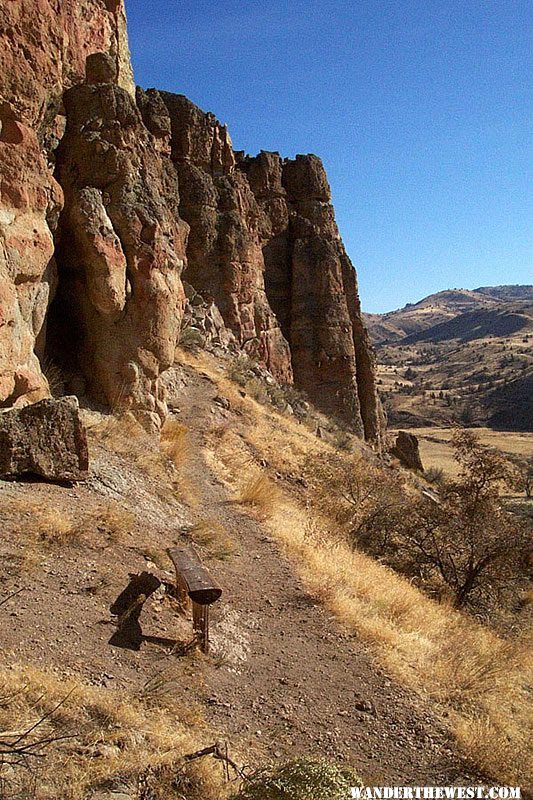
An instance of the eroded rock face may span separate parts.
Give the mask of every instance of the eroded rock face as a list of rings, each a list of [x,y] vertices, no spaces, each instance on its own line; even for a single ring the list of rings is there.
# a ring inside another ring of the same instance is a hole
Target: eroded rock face
[[[0,5],[0,406],[24,405],[48,394],[48,385],[37,356],[42,355],[47,311],[56,283],[53,234],[62,202],[62,193],[52,175],[53,152],[64,130],[62,95],[65,88],[82,79],[87,53],[104,50],[110,53],[121,85],[133,93],[133,81],[128,51],[124,10],[121,0],[60,0],[10,0]]]
[[[117,77],[111,61],[104,55],[95,55],[88,61],[87,82],[67,90],[64,97],[67,120],[66,131],[57,154],[57,173],[65,195],[57,256],[60,280],[59,314],[64,316],[77,343],[78,355],[92,395],[112,406],[132,409],[148,428],[157,427],[167,414],[163,394],[158,384],[159,373],[173,363],[185,299],[180,277],[184,265],[188,227],[180,218],[178,208],[179,199],[176,173],[169,159],[163,158],[131,95],[113,82]]]
[[[134,89],[127,45],[123,0],[10,0],[0,8],[0,407],[34,402],[49,392],[41,367],[45,340],[50,351],[54,342],[77,363],[67,380],[109,405],[131,408],[147,427],[157,427],[166,412],[160,373],[171,365],[185,302],[180,272],[206,303],[188,316],[195,322],[206,313],[215,339],[230,330],[240,348],[268,367],[277,380],[304,389],[318,407],[341,418],[369,440],[379,441],[383,420],[375,388],[373,356],[361,317],[355,274],[337,230],[326,176],[320,160],[312,155],[284,161],[275,153],[262,153],[255,159],[234,151],[227,128],[182,96]],[[59,288],[52,315],[49,310],[59,276]]]
[[[312,154],[282,161],[278,154],[262,152],[258,157],[244,159],[241,164],[263,213],[261,235],[266,268],[265,277],[267,296],[290,346],[295,385],[306,392],[316,406],[325,412],[341,418],[367,440],[379,443],[384,426],[384,419],[376,389],[374,356],[362,319],[355,271],[345,251],[336,223],[328,181],[321,160]]]
[[[48,384],[42,373],[37,352],[41,351],[46,313],[56,282],[55,266],[53,261],[54,243],[48,220],[54,217],[63,200],[60,189],[51,177],[34,130],[4,111],[0,116],[0,400],[0,406],[20,405],[47,396]]]
[[[262,152],[256,159],[233,152],[227,129],[211,115],[203,112],[183,96],[161,93],[171,119],[171,150],[180,178],[180,212],[190,225],[186,279],[204,296],[212,295],[227,325],[250,355],[266,364],[278,380],[297,384],[321,410],[341,418],[368,440],[379,442],[384,423],[375,383],[375,369],[371,347],[361,316],[355,272],[346,254],[336,225],[328,181],[322,163],[316,156],[299,156],[294,160],[282,160],[278,154]]]
[[[292,372],[289,348],[266,296],[264,281],[264,262],[259,234],[260,210],[244,173],[235,168],[235,158],[227,129],[218,122],[213,115],[204,113],[183,96],[161,93],[170,115],[172,159],[178,169],[180,189],[180,213],[191,227],[187,252],[187,268],[184,274],[186,280],[207,299],[212,298],[219,309],[226,325],[233,333],[241,346],[251,357],[265,363],[279,381],[292,382]]]
[[[88,475],[88,452],[86,432],[80,418],[78,403],[76,397],[65,397],[58,400],[46,399],[21,409],[16,409],[0,412],[0,477],[12,477],[30,474],[56,481],[76,481],[85,479]]]

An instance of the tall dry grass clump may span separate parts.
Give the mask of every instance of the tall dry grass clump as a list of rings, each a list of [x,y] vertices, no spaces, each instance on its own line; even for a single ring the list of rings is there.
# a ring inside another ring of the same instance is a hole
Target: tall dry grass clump
[[[187,427],[182,424],[178,421],[170,417],[166,420],[161,432],[161,447],[163,451],[171,460],[176,468],[182,468],[187,461],[190,451],[190,445],[188,431]]]
[[[206,745],[192,735],[189,728],[174,715],[144,702],[141,698],[87,685],[74,678],[26,667],[16,667],[0,669],[0,796],[8,798],[30,797],[34,800],[84,800],[99,790],[112,789],[118,782],[131,786],[131,791],[156,800],[181,800],[185,796],[193,800],[218,800],[226,796],[221,766],[205,760],[189,769],[182,757]],[[21,762],[16,751],[22,747],[26,750]]]
[[[276,507],[280,500],[280,491],[273,481],[264,473],[257,473],[248,479],[239,492],[236,499],[236,503],[252,508],[262,519],[266,519],[274,513]]]
[[[187,533],[194,543],[204,548],[209,555],[220,560],[225,560],[231,557],[236,551],[236,543],[234,538],[229,534],[224,525],[215,519],[210,517],[197,520]]]

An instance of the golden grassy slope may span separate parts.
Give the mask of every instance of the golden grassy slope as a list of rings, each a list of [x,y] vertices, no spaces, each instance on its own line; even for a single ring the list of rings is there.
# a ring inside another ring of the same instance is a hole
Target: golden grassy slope
[[[333,521],[310,510],[305,488],[296,482],[302,471],[302,460],[310,453],[323,454],[333,449],[295,421],[278,414],[247,397],[242,398],[208,356],[181,356],[187,363],[207,373],[238,412],[235,425],[211,431],[208,461],[239,499],[253,481],[266,485],[263,470],[277,486],[277,496],[257,504],[273,536],[282,544],[309,590],[337,616],[338,620],[368,643],[376,657],[401,684],[433,699],[467,756],[492,779],[513,784],[526,781],[533,768],[530,746],[532,716],[527,689],[531,677],[530,641],[526,633],[508,642],[464,615],[426,597],[407,581],[370,558],[348,547],[342,538],[331,534]]]

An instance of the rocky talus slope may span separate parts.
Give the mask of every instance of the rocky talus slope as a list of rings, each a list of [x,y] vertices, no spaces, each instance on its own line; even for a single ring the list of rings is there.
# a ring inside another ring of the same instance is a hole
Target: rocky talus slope
[[[45,365],[51,360],[61,367],[69,393],[90,396],[111,407],[130,407],[148,428],[158,428],[167,411],[160,375],[170,364],[179,337],[185,300],[182,277],[219,311],[227,329],[244,351],[267,366],[278,380],[304,390],[323,411],[337,415],[368,441],[379,441],[384,423],[376,390],[373,355],[361,316],[355,272],[345,252],[335,221],[328,180],[317,156],[298,156],[292,161],[264,151],[254,159],[234,150],[226,127],[181,96],[134,88],[128,50],[124,8],[121,0],[66,0],[16,0],[0,8],[0,170],[0,406],[23,405],[49,395]]]

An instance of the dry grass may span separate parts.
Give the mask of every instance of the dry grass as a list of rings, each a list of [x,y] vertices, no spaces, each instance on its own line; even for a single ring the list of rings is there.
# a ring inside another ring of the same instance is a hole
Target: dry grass
[[[148,434],[137,421],[130,411],[115,417],[111,416],[88,425],[89,440],[94,456],[99,445],[111,450],[128,461],[130,466],[134,465],[153,482],[152,490],[166,503],[174,494],[180,502],[194,508],[198,505],[197,491],[191,480],[186,468],[191,454],[191,444],[189,434],[185,426],[172,417],[168,418],[160,433],[160,437]]]
[[[91,540],[94,541],[94,533],[97,534],[97,542],[102,540],[104,536],[107,544],[126,543],[135,525],[136,519],[134,514],[117,501],[107,501],[99,504],[83,518],[80,524],[84,531],[91,534]]]
[[[191,735],[189,725],[144,697],[134,697],[86,685],[77,679],[28,667],[0,669],[0,732],[0,742],[14,741],[8,732],[26,731],[38,721],[43,720],[28,737],[29,742],[46,739],[66,738],[43,744],[39,749],[44,755],[40,758],[29,758],[27,768],[15,767],[0,762],[0,792],[3,797],[31,797],[36,800],[83,800],[97,789],[112,787],[117,780],[129,784],[136,791],[142,782],[148,795],[155,800],[180,800],[185,796],[191,800],[218,800],[226,796],[221,767],[204,759],[191,769],[183,765],[182,756],[210,743]]]
[[[199,519],[188,532],[188,534],[194,543],[202,547],[214,558],[221,560],[226,560],[232,556],[236,551],[236,543],[234,538],[229,535],[225,527],[215,519],[211,518]]]
[[[235,502],[253,508],[262,519],[268,519],[274,512],[276,507],[280,500],[280,492],[277,486],[263,473],[258,473],[246,482],[239,492]]]
[[[81,538],[81,531],[79,526],[70,513],[64,509],[52,508],[44,508],[38,507],[34,509],[31,522],[31,534],[35,541],[51,547],[66,546],[79,542]]]
[[[495,780],[519,785],[532,769],[530,748],[531,710],[527,687],[532,677],[527,638],[507,641],[445,604],[438,604],[391,570],[348,546],[342,539],[331,537],[331,520],[315,509],[311,512],[305,486],[289,483],[291,495],[271,482],[265,472],[257,473],[241,491],[240,498],[250,502],[263,487],[275,486],[277,498],[269,504],[270,513],[266,523],[272,536],[281,543],[310,592],[333,613],[341,623],[369,644],[378,659],[399,683],[428,698],[443,715],[465,754]],[[211,437],[206,455],[211,466],[232,491],[238,490],[243,464],[253,458],[256,464],[263,460],[269,468],[300,476],[303,459],[311,453],[315,456],[332,452],[332,448],[289,419],[281,420],[255,404],[252,426],[245,420],[219,437]],[[218,382],[214,369],[210,376]]]
[[[176,468],[180,469],[184,466],[190,453],[190,446],[187,428],[176,420],[169,417],[165,423],[161,431],[161,447],[163,451],[171,460]]]
[[[145,450],[148,445],[152,446],[152,440],[131,412],[127,412],[118,416],[108,416],[103,419],[98,418],[96,422],[88,420],[87,425],[89,442],[100,442],[113,451],[119,454],[132,457],[137,456]]]
[[[448,716],[453,731],[466,754],[495,779],[520,783],[532,768],[529,741],[531,730],[531,709],[527,692],[528,677],[528,649],[526,641],[505,642],[486,629],[448,607],[433,602],[396,574],[361,553],[351,551],[342,541],[332,544],[310,536],[306,513],[295,504],[287,501],[278,505],[268,524],[273,535],[282,542],[310,591],[334,613],[340,621],[372,646],[381,660],[400,683],[432,698]],[[490,747],[485,746],[484,731],[491,730]]]
[[[19,497],[4,497],[4,512],[16,516],[18,521],[18,532],[21,539],[29,548],[32,544],[40,546],[44,549],[61,548],[84,543],[99,546],[125,542],[136,521],[134,514],[117,501],[109,500],[93,504],[77,515],[64,506],[48,507],[43,505],[43,499],[30,494],[24,494]]]

